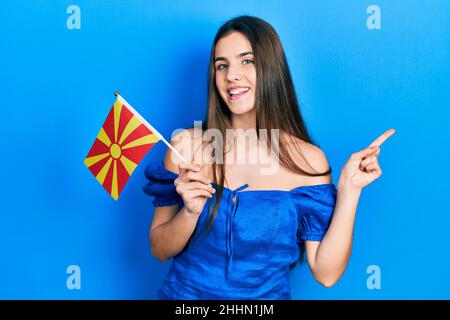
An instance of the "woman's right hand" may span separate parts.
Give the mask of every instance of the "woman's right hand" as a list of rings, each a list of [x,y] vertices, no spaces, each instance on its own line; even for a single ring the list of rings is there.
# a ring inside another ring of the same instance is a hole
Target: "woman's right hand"
[[[174,181],[177,193],[182,197],[186,209],[193,214],[200,214],[203,210],[203,208],[208,198],[212,198],[213,194],[215,193],[215,189],[210,186],[211,180],[202,174],[199,167],[190,163],[180,163],[178,167],[180,174]]]

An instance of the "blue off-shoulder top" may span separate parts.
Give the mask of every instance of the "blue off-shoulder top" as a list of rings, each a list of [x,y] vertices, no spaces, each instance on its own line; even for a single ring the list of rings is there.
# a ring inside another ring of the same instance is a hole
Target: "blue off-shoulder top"
[[[337,193],[336,186],[332,183],[297,187],[291,190],[245,190],[249,185],[245,184],[233,190],[225,187],[222,196],[218,211],[210,232],[202,232],[211,219],[208,213],[210,201],[216,201],[216,194],[208,198],[193,234],[184,249],[172,259],[169,270],[157,294],[159,299],[174,299],[178,300],[199,299],[217,300],[222,299],[264,299],[291,300],[289,282],[290,269],[297,263],[300,256],[300,243],[305,240],[320,241],[326,232],[333,216]],[[182,198],[176,191],[173,181],[179,175],[167,170],[162,161],[149,163],[144,172],[148,181],[143,191],[154,198],[152,202],[154,206],[164,206],[179,205],[180,210],[184,205]],[[217,183],[212,185],[217,189]]]

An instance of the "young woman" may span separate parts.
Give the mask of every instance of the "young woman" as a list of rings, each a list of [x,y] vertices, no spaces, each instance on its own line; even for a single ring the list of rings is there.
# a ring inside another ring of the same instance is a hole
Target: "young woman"
[[[158,294],[159,299],[291,299],[289,284],[289,273],[304,252],[313,275],[323,286],[330,287],[342,276],[350,257],[355,214],[361,190],[382,175],[378,160],[381,144],[396,131],[388,130],[364,149],[351,155],[341,173],[337,187],[331,182],[331,170],[326,157],[319,147],[312,142],[301,116],[288,65],[279,37],[273,27],[257,17],[241,16],[230,20],[220,27],[213,42],[209,67],[208,96],[207,112],[201,134],[214,130],[225,138],[195,144],[195,130],[191,129],[173,137],[172,144],[189,162],[181,163],[169,148],[163,162],[150,163],[145,171],[148,182],[143,191],[154,197],[155,212],[150,232],[151,252],[161,262],[173,258],[170,269]],[[270,156],[264,164],[259,161],[236,163],[236,150],[249,154],[265,154],[274,148],[278,157]],[[245,144],[248,131],[257,137],[252,145]],[[207,145],[214,145],[214,152],[206,156],[204,150]],[[264,167],[277,168],[262,175]],[[265,129],[268,134],[260,135],[260,129]]]

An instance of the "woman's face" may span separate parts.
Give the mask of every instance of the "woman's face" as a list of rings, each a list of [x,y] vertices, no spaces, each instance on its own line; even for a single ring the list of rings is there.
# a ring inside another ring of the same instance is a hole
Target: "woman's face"
[[[215,50],[215,82],[218,90],[222,98],[229,108],[232,113],[237,114],[243,114],[252,110],[255,104],[256,72],[254,61],[254,56],[252,52],[251,44],[243,34],[239,32],[233,32],[222,38],[217,42]]]

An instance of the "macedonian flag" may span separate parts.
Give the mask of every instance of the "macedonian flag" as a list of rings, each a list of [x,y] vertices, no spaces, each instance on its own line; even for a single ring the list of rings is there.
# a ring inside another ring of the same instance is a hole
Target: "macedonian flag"
[[[84,161],[85,164],[93,174],[99,182],[114,199],[117,200],[131,175],[139,163],[150,149],[163,137],[125,101],[121,96],[116,93],[117,100],[111,108],[107,117],[91,148]]]

